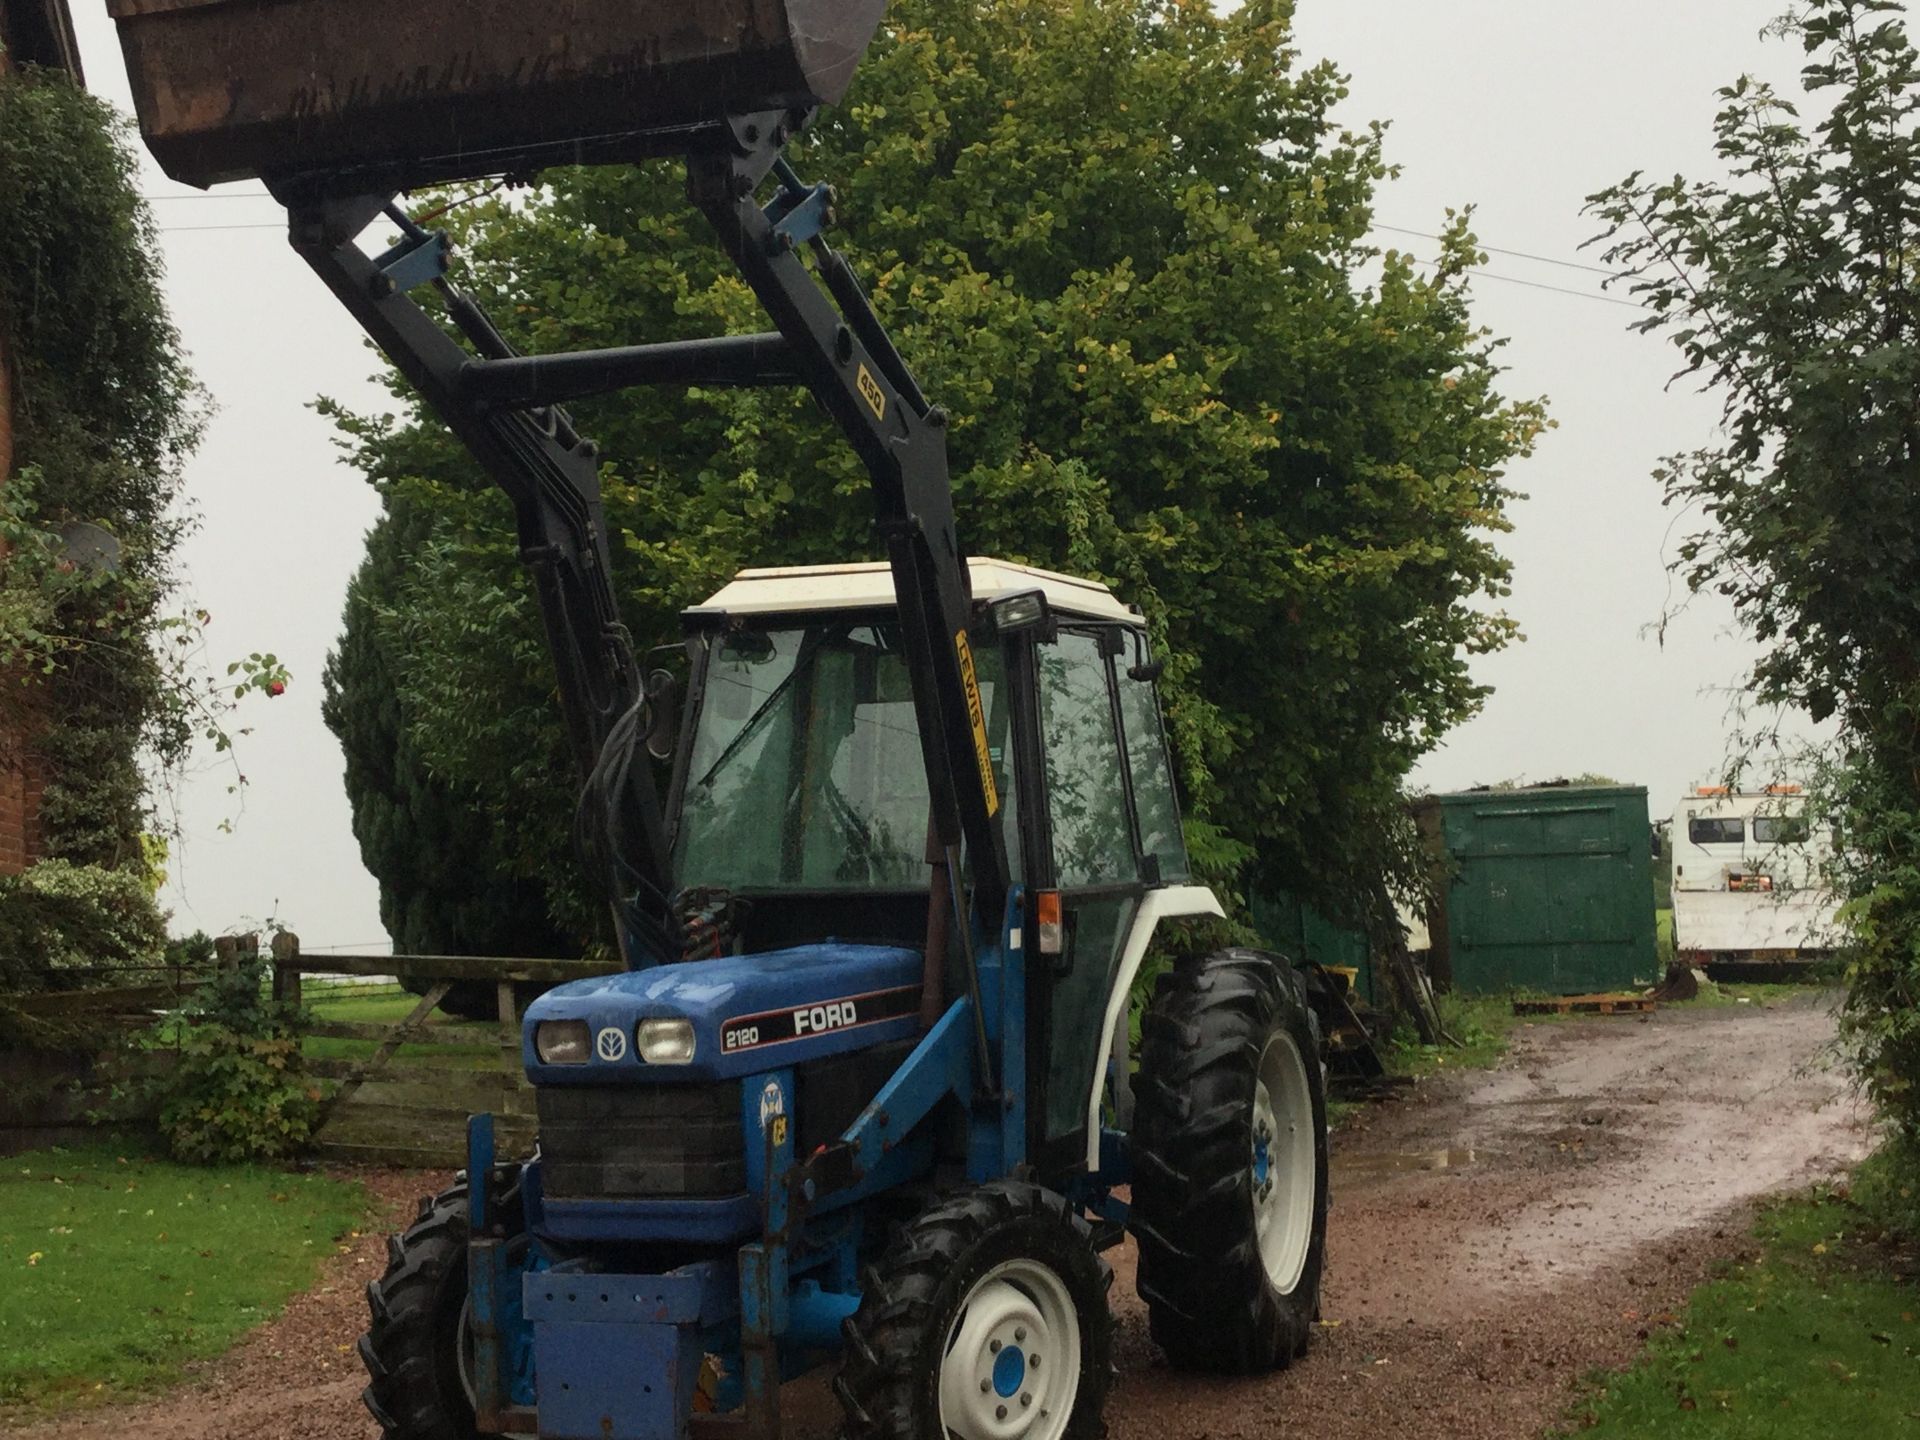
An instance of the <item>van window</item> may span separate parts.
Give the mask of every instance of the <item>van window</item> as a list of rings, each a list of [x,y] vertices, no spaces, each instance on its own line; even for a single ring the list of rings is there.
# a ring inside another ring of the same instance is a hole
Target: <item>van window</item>
[[[1688,822],[1688,838],[1692,844],[1743,844],[1745,836],[1745,822],[1739,818],[1717,817],[1690,818]]]
[[[1766,844],[1806,844],[1810,837],[1810,827],[1804,816],[1759,816],[1754,818],[1752,832],[1755,842]]]

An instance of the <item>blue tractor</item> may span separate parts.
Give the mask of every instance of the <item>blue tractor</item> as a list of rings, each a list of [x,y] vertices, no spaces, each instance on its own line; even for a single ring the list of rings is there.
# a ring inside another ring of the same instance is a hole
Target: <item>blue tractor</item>
[[[528,1008],[522,1045],[540,1122],[532,1158],[497,1155],[488,1116],[471,1121],[467,1172],[393,1241],[362,1343],[369,1409],[393,1440],[524,1433],[556,1440],[676,1440],[690,1434],[777,1437],[782,1381],[829,1363],[849,1440],[1063,1440],[1098,1435],[1111,1366],[1106,1251],[1133,1233],[1154,1339],[1177,1365],[1246,1375],[1286,1365],[1308,1346],[1321,1276],[1327,1194],[1321,1033],[1303,976],[1279,957],[1237,948],[1178,965],[1158,981],[1131,1053],[1128,998],[1160,921],[1221,911],[1189,877],[1144,619],[1098,583],[964,555],[956,534],[941,410],[925,397],[829,236],[835,194],[796,175],[782,148],[846,83],[882,17],[882,0],[570,0],[566,6],[478,0],[396,32],[355,0],[116,5],[146,139],[172,174],[198,184],[256,174],[288,208],[291,242],[511,499],[582,775],[577,845],[608,895],[626,971],[556,988]],[[594,451],[563,404],[638,384],[804,385],[837,423],[871,476],[883,562],[747,572],[686,615],[684,684],[637,663],[616,603]],[[682,154],[691,201],[773,322],[766,333],[537,356],[517,353],[457,279],[446,242],[396,199],[414,185]],[[383,218],[395,239],[372,254],[356,238]]]

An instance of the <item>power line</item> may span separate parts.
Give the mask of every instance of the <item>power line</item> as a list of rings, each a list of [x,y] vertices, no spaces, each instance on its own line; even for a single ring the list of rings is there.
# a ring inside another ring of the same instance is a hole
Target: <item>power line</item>
[[[1645,307],[1637,302],[1608,295],[1506,275],[1480,266],[1465,272],[1469,280],[1487,279],[1606,304],[1643,311]],[[277,222],[235,222],[198,225],[163,225],[158,227],[164,234],[261,230],[284,230],[284,224]],[[1490,246],[1478,246],[1489,252],[1553,264],[1572,269],[1609,276],[1613,273],[1604,269]],[[1376,225],[1376,229],[1437,240],[1443,237],[1399,227]],[[1410,262],[1430,269],[1438,268],[1438,262],[1408,256]],[[178,198],[225,198],[190,196]]]
[[[1502,274],[1481,267],[1463,272],[1463,277],[1470,281],[1485,279],[1541,290],[1610,305],[1629,308],[1644,312],[1646,308],[1637,302],[1591,291],[1550,284]],[[1410,263],[1432,269],[1438,269],[1438,262],[1409,257]]]
[[[219,201],[272,201],[276,198],[267,190],[238,192],[201,192],[178,194],[144,194],[139,198],[151,202]],[[1483,244],[1476,241],[1476,248],[1509,257],[1605,276],[1614,273],[1605,267],[1576,262],[1553,256]],[[1436,233],[1374,221],[1370,228],[1374,230],[1438,241],[1446,238]],[[204,226],[187,227],[162,227],[180,229],[193,228],[202,229],[223,227]]]
[[[1611,276],[1616,273],[1606,268],[1534,253],[1481,244],[1477,240],[1474,247],[1492,253],[1604,276]],[[1375,222],[1370,229],[1439,241],[1445,238],[1437,234]]]

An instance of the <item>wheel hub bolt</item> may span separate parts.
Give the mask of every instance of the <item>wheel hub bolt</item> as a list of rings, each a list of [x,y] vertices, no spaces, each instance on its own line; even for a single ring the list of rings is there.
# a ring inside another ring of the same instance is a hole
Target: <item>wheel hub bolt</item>
[[[997,1354],[1002,1348],[1002,1342],[997,1339],[990,1340],[989,1349],[990,1353]]]
[[[1026,1338],[1026,1331],[1022,1328],[1016,1328],[1014,1335],[1015,1342],[1024,1342]]]
[[[980,1389],[981,1393],[988,1393],[991,1388],[991,1382],[987,1379],[982,1379],[980,1383]]]
[[[1039,1369],[1041,1362],[1041,1357],[1037,1354],[1030,1354],[1027,1358],[1027,1362],[1031,1369]]]
[[[997,1420],[1004,1420],[1008,1413],[1006,1405],[998,1405],[995,1414]]]
[[[1030,1393],[1023,1393],[1020,1398],[1020,1402],[1023,1408],[1031,1405],[1032,1398]]]

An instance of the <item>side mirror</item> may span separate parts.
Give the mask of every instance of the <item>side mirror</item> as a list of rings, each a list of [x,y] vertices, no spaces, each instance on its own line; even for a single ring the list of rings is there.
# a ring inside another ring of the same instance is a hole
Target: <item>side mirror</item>
[[[1126,668],[1125,672],[1128,678],[1137,682],[1157,683],[1166,667],[1163,659],[1148,659],[1146,640],[1143,631],[1135,630],[1131,635],[1135,659]]]
[[[1651,838],[1651,854],[1653,858],[1661,858],[1664,852],[1663,838],[1659,830],[1655,829],[1650,832]]]

